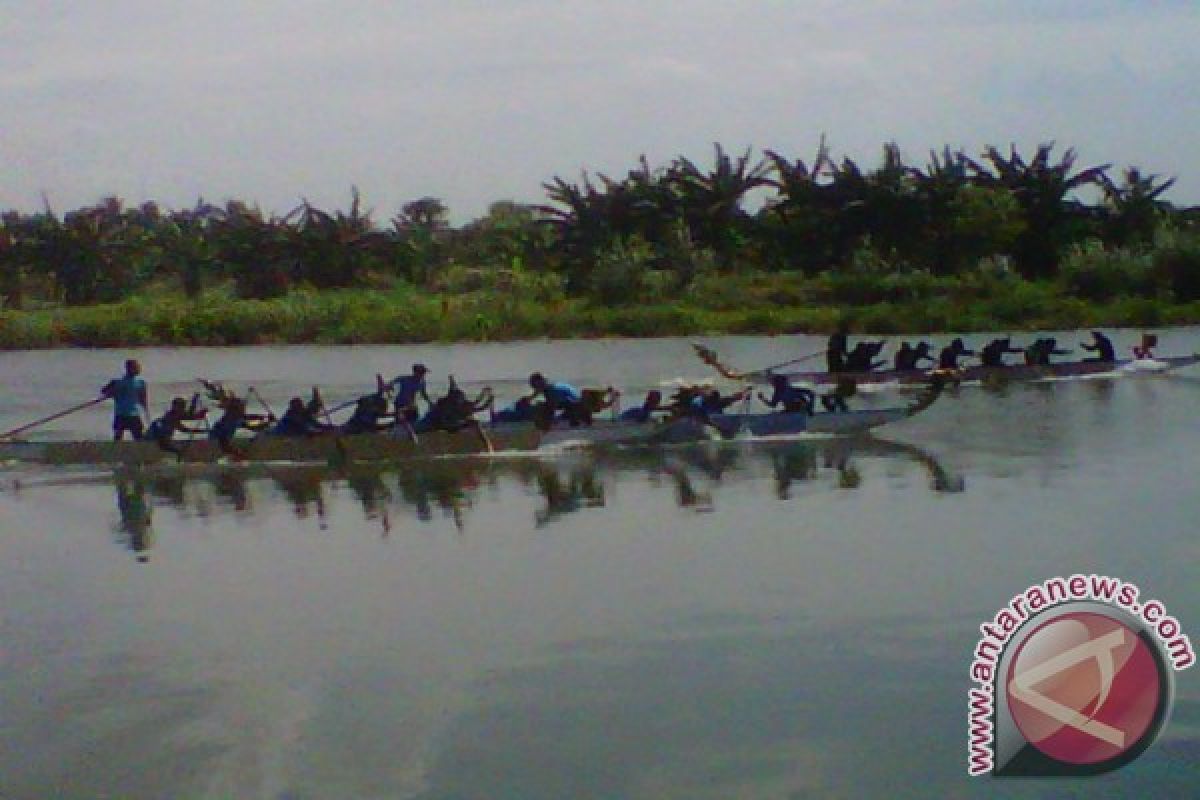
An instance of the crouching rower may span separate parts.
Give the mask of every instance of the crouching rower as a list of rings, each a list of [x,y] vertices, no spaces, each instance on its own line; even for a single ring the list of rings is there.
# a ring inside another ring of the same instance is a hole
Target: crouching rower
[[[173,441],[175,433],[198,434],[203,433],[202,429],[195,429],[185,426],[182,422],[200,419],[207,413],[196,409],[198,397],[194,399],[191,409],[183,397],[174,397],[166,413],[152,421],[146,430],[144,438],[153,441],[160,449],[174,454],[182,461],[183,447]]]
[[[1051,355],[1067,355],[1071,351],[1058,349],[1056,339],[1052,337],[1038,339],[1025,350],[1026,364],[1034,366],[1049,366]]]
[[[898,371],[911,371],[919,369],[919,364],[923,359],[936,364],[936,359],[931,355],[930,344],[925,341],[921,341],[914,348],[908,341],[904,341],[894,356],[894,369]]]
[[[955,338],[947,347],[943,348],[939,356],[938,363],[938,369],[945,371],[956,371],[959,369],[958,358],[965,356],[971,356],[975,355],[974,351],[968,350],[961,338]]]
[[[531,396],[523,396],[508,406],[498,411],[489,406],[490,420],[493,425],[504,424],[512,424],[533,421],[535,416],[533,400]]]
[[[982,348],[980,352],[980,362],[983,367],[1001,367],[1006,366],[1003,359],[1005,354],[1019,354],[1025,352],[1021,348],[1011,347],[1011,337],[995,338]]]
[[[1080,347],[1087,351],[1096,353],[1096,355],[1082,359],[1086,362],[1112,362],[1116,360],[1115,349],[1110,339],[1100,331],[1091,331],[1092,343],[1080,343]]]
[[[627,409],[619,414],[618,419],[624,421],[643,423],[651,421],[654,413],[670,411],[662,405],[662,393],[658,390],[651,390],[647,394],[643,403],[639,406]]]
[[[758,392],[758,397],[764,404],[773,409],[782,406],[782,411],[786,413],[803,413],[811,415],[814,411],[814,407],[816,395],[814,391],[791,384],[784,375],[775,375],[770,379],[774,394],[769,398]]]
[[[307,404],[299,397],[293,397],[289,402],[288,407],[283,416],[270,431],[274,435],[292,437],[307,437],[327,433],[335,430],[335,426],[320,422],[317,418],[321,405],[319,398],[314,390],[314,396]]]
[[[394,425],[395,414],[387,411],[388,403],[383,394],[379,393],[360,397],[357,402],[353,414],[341,428],[341,433],[348,435],[368,433],[375,433],[391,429]],[[392,418],[392,421],[385,421],[386,418]]]
[[[217,444],[223,453],[240,460],[245,458],[245,452],[232,443],[236,434],[242,428],[256,432],[264,431],[276,419],[271,415],[250,414],[246,410],[245,400],[231,395],[226,395],[222,401],[223,414],[208,432],[209,439]]]
[[[468,429],[474,431],[489,453],[494,451],[492,443],[486,432],[474,415],[491,408],[494,403],[494,396],[490,388],[485,387],[474,400],[469,399],[464,391],[457,386],[452,376],[447,394],[435,400],[427,413],[416,422],[413,429],[419,432],[442,431],[453,433]]]

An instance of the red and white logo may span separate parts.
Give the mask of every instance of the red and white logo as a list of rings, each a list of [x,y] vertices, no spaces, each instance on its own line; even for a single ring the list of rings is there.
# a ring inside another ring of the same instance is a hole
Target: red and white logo
[[[1008,666],[1003,685],[1012,719],[1025,741],[1049,758],[1065,766],[1097,766],[1143,748],[1157,732],[1169,694],[1158,656],[1151,644],[1124,623],[1107,614],[1075,610],[1058,616],[1036,627],[1019,645]]]

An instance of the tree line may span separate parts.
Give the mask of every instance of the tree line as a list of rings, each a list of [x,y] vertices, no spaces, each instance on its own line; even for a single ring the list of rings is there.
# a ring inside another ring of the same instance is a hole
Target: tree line
[[[641,274],[653,270],[681,289],[706,272],[797,271],[809,276],[867,270],[953,276],[975,269],[985,259],[1030,280],[1055,279],[1067,249],[1090,243],[1109,250],[1149,247],[1164,227],[1194,234],[1199,216],[1195,208],[1177,208],[1162,198],[1174,182],[1129,166],[1114,180],[1109,164],[1077,168],[1074,149],[1054,155],[1054,144],[1041,144],[1030,156],[989,146],[977,158],[947,147],[931,153],[925,166],[906,165],[896,144],[887,143],[876,166],[865,169],[849,158],[833,159],[823,139],[810,162],[771,151],[733,156],[716,143],[712,165],[703,167],[682,156],[656,169],[644,157],[623,177],[584,174],[575,182],[556,177],[544,184],[545,204],[494,203],[483,217],[454,228],[444,202],[431,196],[409,202],[385,225],[377,224],[354,189],[349,210],[326,211],[304,202],[283,216],[234,200],[218,205],[201,201],[190,209],[166,210],[152,201],[128,207],[116,197],[60,215],[48,207],[37,213],[0,213],[0,296],[6,309],[33,304],[85,305],[119,300],[150,286],[170,286],[193,298],[211,286],[231,284],[242,298],[270,298],[304,286],[319,290],[382,285],[398,279],[432,289],[450,267],[541,272],[559,277],[568,295],[590,295],[605,303],[628,299]],[[1200,276],[1188,275],[1182,285],[1197,286]],[[1091,204],[1079,198],[1086,189],[1096,198]]]

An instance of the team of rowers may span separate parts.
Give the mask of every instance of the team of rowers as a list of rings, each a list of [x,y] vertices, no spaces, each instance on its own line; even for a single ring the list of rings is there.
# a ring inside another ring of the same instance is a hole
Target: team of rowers
[[[387,381],[377,377],[376,391],[328,410],[315,387],[309,400],[293,396],[281,418],[275,416],[260,395],[258,399],[266,413],[250,413],[245,400],[217,383],[203,381],[207,392],[222,414],[211,424],[198,393],[189,401],[175,396],[165,413],[144,427],[143,412],[149,417],[149,397],[138,360],[126,360],[124,375],[108,383],[99,393],[114,402],[113,439],[120,442],[127,432],[133,440],[148,440],[181,457],[186,443],[175,441],[176,434],[203,435],[218,445],[223,452],[236,458],[244,454],[234,441],[240,430],[275,436],[298,437],[363,434],[389,431],[415,439],[421,434],[433,431],[473,431],[490,451],[491,445],[487,432],[475,415],[487,411],[491,425],[531,422],[546,430],[557,419],[571,426],[591,425],[594,415],[611,407],[618,419],[631,422],[690,416],[710,425],[709,415],[722,413],[737,402],[749,402],[751,387],[726,395],[711,386],[683,386],[665,401],[662,391],[651,390],[641,405],[616,413],[620,395],[614,388],[581,390],[563,381],[552,381],[536,371],[528,378],[530,392],[505,408],[496,409],[493,390],[487,386],[474,398],[469,397],[450,375],[447,393],[433,400],[428,393],[426,366],[414,363],[411,372]],[[786,412],[814,413],[818,397],[814,391],[790,384],[785,377],[774,378],[772,396],[757,395],[768,407]],[[835,393],[819,397],[826,410],[846,410],[845,398]],[[353,405],[353,412],[347,421],[335,425],[331,413]],[[202,429],[187,423],[203,423]]]
[[[907,341],[902,342],[894,355],[892,368],[901,372],[928,368],[947,371],[960,369],[960,359],[970,356],[977,356],[982,367],[1006,367],[1004,357],[1010,354],[1024,354],[1024,364],[1036,366],[1048,366],[1052,356],[1065,355],[1072,351],[1060,349],[1055,337],[1040,337],[1025,347],[1012,347],[1011,337],[1000,337],[992,340],[977,352],[968,349],[961,338],[956,338],[935,357],[928,342],[921,341],[914,346]],[[866,341],[858,343],[853,349],[848,348],[847,331],[841,329],[830,336],[826,352],[827,370],[831,373],[855,373],[870,372],[885,366],[887,360],[876,358],[884,348],[885,341]],[[1115,349],[1110,339],[1100,331],[1091,331],[1091,342],[1081,342],[1079,347],[1094,354],[1082,360],[1093,362],[1116,362]],[[1136,358],[1152,358],[1153,341],[1148,337],[1133,351]]]

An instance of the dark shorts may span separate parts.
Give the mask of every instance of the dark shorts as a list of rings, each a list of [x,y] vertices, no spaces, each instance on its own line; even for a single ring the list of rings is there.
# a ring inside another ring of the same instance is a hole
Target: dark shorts
[[[128,431],[134,440],[138,440],[142,439],[144,434],[144,427],[143,422],[140,416],[115,416],[113,422],[113,434],[119,436]]]

